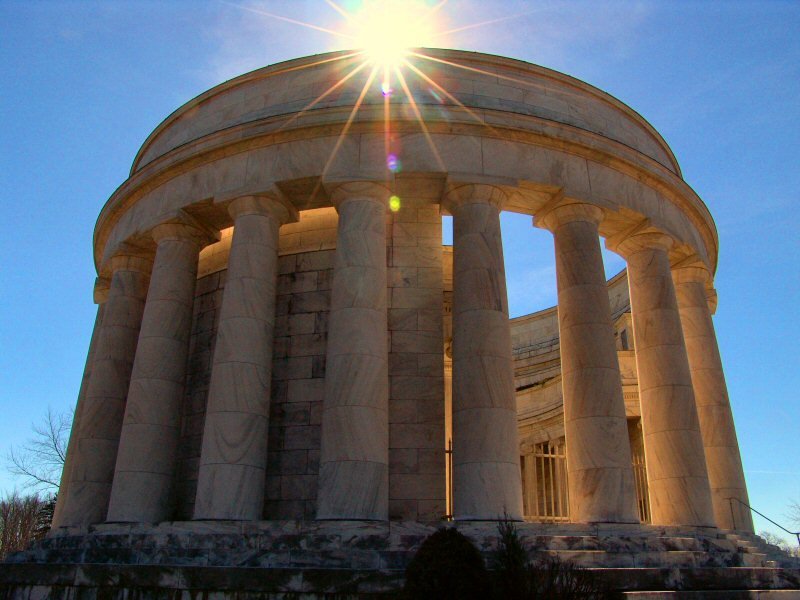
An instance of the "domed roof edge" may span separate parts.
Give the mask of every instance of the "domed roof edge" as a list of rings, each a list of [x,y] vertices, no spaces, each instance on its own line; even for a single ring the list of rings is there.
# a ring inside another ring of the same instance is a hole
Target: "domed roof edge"
[[[419,48],[419,52],[430,52],[432,57],[437,58],[469,57],[472,61],[507,66],[529,71],[532,69],[542,75],[582,89],[617,107],[627,113],[642,125],[667,153],[677,175],[682,178],[680,166],[671,149],[659,132],[638,112],[612,95],[582,80],[554,69],[519,59],[498,55],[466,50],[434,48]],[[289,69],[293,70],[315,61],[329,61],[358,52],[353,50],[339,50],[286,60],[253,70],[223,82],[207,90],[180,106],[164,119],[147,137],[138,151],[131,167],[130,176],[139,170],[141,160],[149,147],[160,134],[182,115],[204,101],[222,92],[252,80],[273,75]]]

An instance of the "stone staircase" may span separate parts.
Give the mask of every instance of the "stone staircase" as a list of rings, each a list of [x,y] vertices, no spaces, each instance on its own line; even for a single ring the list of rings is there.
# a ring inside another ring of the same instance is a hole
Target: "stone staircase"
[[[129,598],[132,590],[143,597],[184,598],[184,592],[221,593],[220,598],[279,598],[290,592],[308,597],[365,597],[388,598],[402,586],[404,569],[435,526],[409,522],[270,522],[186,522],[164,523],[157,526],[104,524],[85,530],[63,530],[8,558],[0,568],[0,600],[27,600],[37,598]],[[614,589],[632,598],[800,598],[800,565],[758,537],[716,530],[625,525],[543,524],[523,523],[516,526],[520,539],[534,560],[554,556],[590,570]],[[452,525],[471,539],[489,561],[496,547],[499,534],[495,523],[460,523]]]
[[[768,543],[760,537],[753,534],[738,532],[730,532],[725,535],[738,546],[743,552],[764,555],[766,566],[789,568],[800,568],[800,558],[790,556],[779,547]]]

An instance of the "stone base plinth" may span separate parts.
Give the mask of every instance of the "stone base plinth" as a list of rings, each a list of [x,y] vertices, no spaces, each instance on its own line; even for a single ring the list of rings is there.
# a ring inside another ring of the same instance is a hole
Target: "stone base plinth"
[[[141,597],[190,598],[199,593],[218,593],[220,598],[282,598],[284,594],[302,594],[302,598],[347,597],[390,597],[402,587],[405,568],[422,543],[437,527],[413,522],[380,523],[353,521],[311,522],[267,521],[263,522],[173,522],[152,526],[133,524],[106,524],[84,529],[64,529],[10,557],[0,567],[0,600],[38,598],[120,598]],[[521,540],[534,559],[554,555],[596,572],[615,590],[626,592],[673,590],[787,590],[800,588],[800,569],[755,538],[714,530],[642,526],[520,523],[517,527]],[[489,561],[497,543],[497,526],[490,522],[460,522],[441,525],[455,527],[470,538]]]

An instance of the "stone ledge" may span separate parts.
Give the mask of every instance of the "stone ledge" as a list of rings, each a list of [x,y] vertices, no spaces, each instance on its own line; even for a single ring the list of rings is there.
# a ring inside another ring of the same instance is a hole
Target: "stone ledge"
[[[135,565],[59,565],[5,564],[0,567],[0,598],[20,600],[37,597],[82,598],[126,598],[129,591],[135,591],[139,597],[155,597],[169,591],[189,592],[188,599],[198,593],[216,593],[221,598],[265,598],[264,594],[309,594],[309,598],[324,598],[334,594],[339,598],[391,597],[403,584],[403,572],[389,570],[325,569],[260,569],[256,568]],[[800,570],[752,568],[708,568],[674,569],[638,568],[634,569],[590,569],[613,590],[633,592],[670,592],[670,599],[677,592],[697,591],[718,592],[720,597],[739,597],[730,594],[749,593],[755,590],[800,590]],[[184,597],[173,594],[164,595],[170,598]]]
[[[364,596],[388,594],[402,586],[404,570],[422,543],[437,527],[416,522],[312,521],[264,521],[260,522],[169,522],[156,525],[134,524],[105,524],[83,529],[63,529],[11,556],[0,567],[0,600],[54,597],[71,600],[79,590],[102,591],[104,598],[128,598],[126,590],[148,590],[145,597],[160,597],[162,589],[177,590],[169,599],[183,598],[183,591],[221,592],[221,598],[279,598],[288,593],[309,594],[309,598],[324,598],[326,593]],[[619,591],[696,590],[788,590],[800,588],[800,568],[779,568],[767,558],[757,538],[707,528],[669,528],[640,525],[605,525],[517,523],[517,530],[532,559],[555,556],[592,571]],[[473,540],[488,562],[498,542],[497,522],[459,522],[439,525],[456,528]]]
[[[263,569],[257,568],[133,565],[100,565],[96,564],[60,565],[4,564],[0,568],[0,597],[7,598],[17,597],[14,590],[30,587],[46,587],[52,589],[87,588],[107,591],[118,590],[179,590],[211,592],[238,592],[246,589],[248,593],[287,593],[362,594],[387,593],[402,586],[402,573],[373,570],[299,569]]]

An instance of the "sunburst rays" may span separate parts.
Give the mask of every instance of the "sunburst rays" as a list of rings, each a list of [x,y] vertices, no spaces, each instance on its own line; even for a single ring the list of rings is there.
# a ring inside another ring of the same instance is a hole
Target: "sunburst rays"
[[[395,73],[406,95],[408,102],[412,109],[425,138],[436,160],[437,164],[442,171],[446,170],[444,163],[438,150],[430,134],[424,119],[418,106],[413,94],[410,89],[403,74],[401,69],[397,66]]]
[[[370,92],[382,93],[382,127],[386,180],[391,184],[400,169],[401,154],[392,115],[404,105],[411,109],[416,123],[439,169],[446,171],[441,154],[426,122],[424,104],[420,105],[406,75],[413,75],[416,85],[422,84],[437,105],[448,104],[462,110],[477,123],[492,130],[482,117],[435,80],[435,76],[424,71],[423,64],[443,65],[499,79],[527,85],[525,81],[509,76],[426,54],[410,48],[403,48],[398,58],[389,59],[374,52],[370,57],[370,48],[363,47],[340,55],[292,67],[286,70],[302,70],[330,62],[343,62],[356,58],[352,68],[282,124],[279,130],[287,128],[370,67],[368,75],[327,159],[312,196],[316,196],[322,183],[334,164],[337,156]],[[236,4],[227,0],[220,1],[266,17],[331,35],[345,43],[354,44],[367,38],[358,35],[272,13],[251,5]],[[370,26],[364,19],[364,14],[353,13],[334,0],[321,0],[345,22],[345,29]],[[488,26],[522,16],[513,15],[441,30],[428,37],[439,39],[453,34]],[[448,4],[448,0],[441,0],[426,9],[419,17],[430,21]],[[365,0],[365,7],[373,7],[381,3],[392,3],[395,8],[400,7],[399,0]],[[393,82],[399,87],[404,97],[396,98]],[[370,40],[382,39],[372,31]],[[374,89],[375,79],[380,79],[379,89]],[[369,102],[373,106],[379,103]]]

